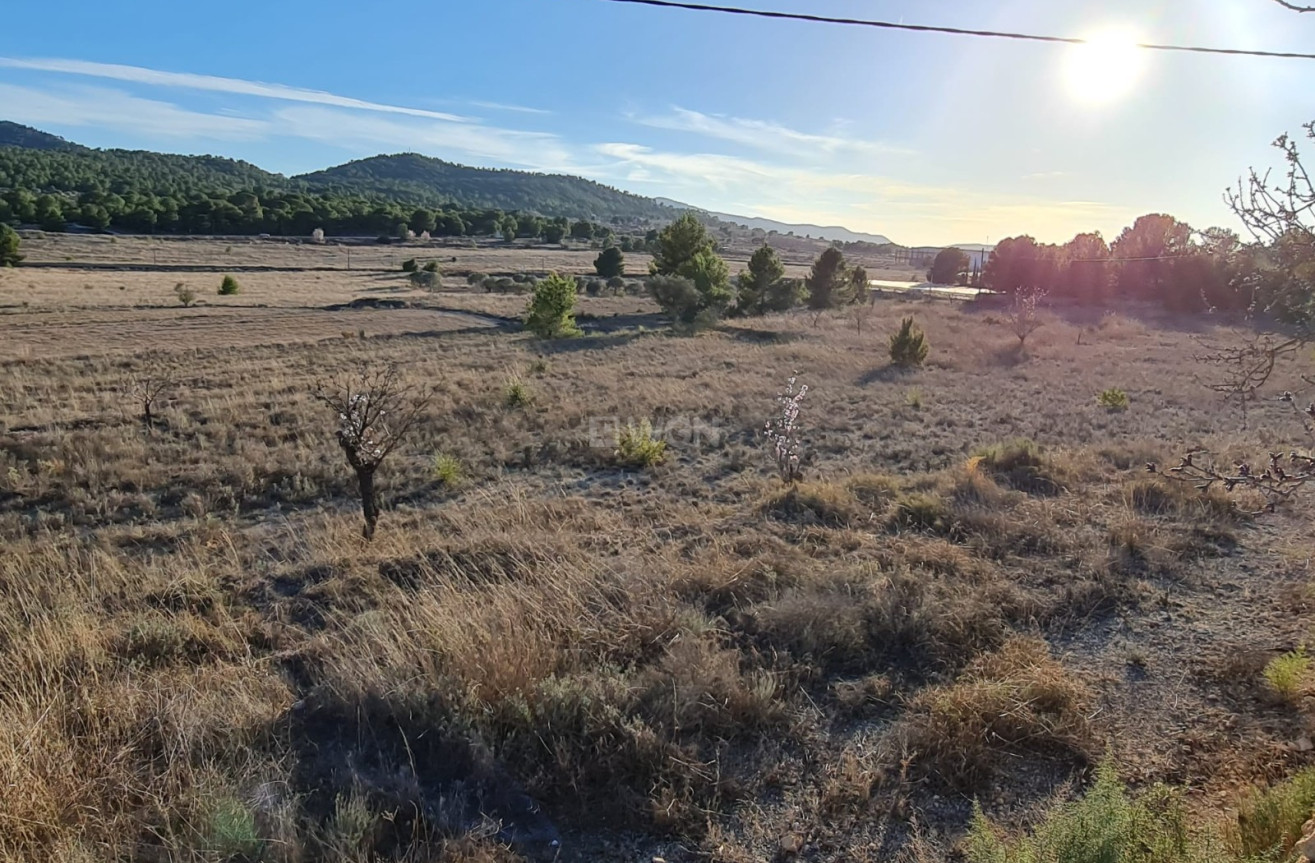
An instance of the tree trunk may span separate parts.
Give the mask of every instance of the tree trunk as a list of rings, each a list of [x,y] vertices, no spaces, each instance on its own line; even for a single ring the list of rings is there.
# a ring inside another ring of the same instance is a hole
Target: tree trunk
[[[357,476],[365,523],[363,535],[367,541],[371,541],[374,535],[379,513],[377,496],[374,485],[374,468],[357,468]]]

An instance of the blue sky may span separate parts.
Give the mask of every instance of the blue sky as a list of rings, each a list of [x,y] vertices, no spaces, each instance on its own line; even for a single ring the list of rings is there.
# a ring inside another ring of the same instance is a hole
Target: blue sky
[[[1080,51],[1068,47],[751,19],[627,6],[596,0],[440,0],[426,4],[297,3],[66,2],[10,4],[0,36],[0,117],[36,126],[86,144],[227,155],[284,173],[302,172],[381,152],[416,151],[468,164],[578,173],[637,193],[670,197],[709,209],[878,232],[910,245],[993,241],[1023,232],[1053,242],[1096,228],[1110,238],[1140,213],[1165,211],[1199,226],[1236,226],[1220,195],[1249,165],[1274,163],[1269,141],[1315,118],[1315,61]],[[755,0],[741,5],[835,15],[1084,36],[1113,29],[1146,40],[1308,52],[1315,46],[1315,14],[1297,15],[1268,0]]]

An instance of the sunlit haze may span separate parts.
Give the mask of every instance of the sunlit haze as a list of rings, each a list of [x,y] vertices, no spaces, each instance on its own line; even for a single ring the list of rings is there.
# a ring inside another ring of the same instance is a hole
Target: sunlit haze
[[[1133,41],[1306,51],[1315,43],[1315,15],[1299,16],[1268,0],[1009,0],[988,4],[958,0],[772,0],[758,5],[783,10],[1091,38],[1082,47],[756,19],[583,0],[504,0],[498,3],[444,2],[377,13],[337,0],[302,6],[234,1],[217,17],[210,7],[154,0],[132,3],[11,3],[0,36],[0,116],[90,145],[226,155],[291,175],[383,152],[414,151],[464,164],[577,174],[644,195],[667,197],[715,211],[879,232],[907,245],[982,242],[1024,233],[1055,242],[1092,229],[1111,236],[1141,213],[1166,211],[1199,227],[1235,225],[1221,192],[1251,165],[1273,164],[1269,141],[1313,118],[1315,62],[1152,52],[1132,47]]]
[[[1096,105],[1110,103],[1126,97],[1138,82],[1145,69],[1147,51],[1138,47],[1135,33],[1129,30],[1110,28],[1088,36],[1086,44],[1074,46],[1068,50],[1065,60],[1064,79],[1070,93],[1076,100]]]

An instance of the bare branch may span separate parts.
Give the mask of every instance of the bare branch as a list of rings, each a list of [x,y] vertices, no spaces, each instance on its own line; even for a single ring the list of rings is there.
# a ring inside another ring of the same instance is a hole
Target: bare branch
[[[1278,362],[1283,356],[1294,354],[1307,344],[1309,339],[1305,336],[1278,337],[1272,334],[1260,334],[1248,343],[1238,347],[1215,349],[1208,353],[1193,356],[1197,362],[1214,365],[1222,369],[1222,376],[1217,380],[1207,384],[1208,388],[1223,395],[1225,399],[1236,399],[1241,407],[1244,427],[1247,423],[1248,404],[1257,398],[1257,393],[1270,379]]]
[[[1306,6],[1293,3],[1288,0],[1275,0],[1273,1],[1286,8],[1300,13],[1315,12],[1315,6]]]
[[[1252,168],[1246,177],[1238,181],[1236,188],[1225,191],[1225,201],[1257,240],[1273,242],[1295,232],[1315,240],[1315,185],[1303,164],[1297,142],[1285,132],[1272,145],[1282,152],[1287,166],[1282,182],[1271,182],[1271,170],[1261,173]],[[1307,137],[1315,140],[1315,123],[1304,124]]]
[[[1147,465],[1148,471],[1172,479],[1189,482],[1204,493],[1219,484],[1228,492],[1241,488],[1258,493],[1266,502],[1263,509],[1252,514],[1274,511],[1278,506],[1291,498],[1307,484],[1315,480],[1315,458],[1294,452],[1285,455],[1272,452],[1268,454],[1268,465],[1259,472],[1250,463],[1242,461],[1234,462],[1231,469],[1221,469],[1204,449],[1189,451],[1176,466],[1165,471],[1153,463]]]

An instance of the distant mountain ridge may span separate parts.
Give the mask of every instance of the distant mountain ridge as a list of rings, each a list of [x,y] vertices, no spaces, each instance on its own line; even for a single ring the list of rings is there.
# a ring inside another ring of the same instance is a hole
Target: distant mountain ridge
[[[720,220],[740,225],[747,228],[768,231],[775,231],[781,234],[793,233],[798,236],[810,236],[834,242],[866,242],[878,245],[890,245],[894,242],[884,235],[858,232],[839,226],[821,226],[810,224],[792,224],[759,217],[749,217],[723,213],[707,210],[666,198],[658,198],[654,200],[669,207],[692,210]]]
[[[265,171],[250,163],[219,156],[170,154],[144,150],[93,149],[22,124],[0,120],[0,191],[14,182],[5,177],[41,175],[51,177],[45,188],[29,191],[73,193],[80,189],[60,187],[58,177],[94,175],[107,183],[134,182],[145,188],[162,177],[170,189],[232,193],[240,191],[307,192],[379,199],[409,206],[436,208],[447,206],[536,213],[543,216],[621,223],[670,220],[674,210],[688,210],[751,229],[814,237],[832,241],[892,244],[887,236],[853,231],[842,227],[784,223],[774,220],[715,212],[663,198],[644,197],[577,176],[470,167],[415,153],[379,155],[292,177]]]
[[[546,216],[588,217],[594,219],[658,219],[670,214],[657,202],[586,179],[567,175],[469,167],[414,153],[373,156],[292,178],[317,190],[377,195],[433,207],[447,202],[505,210],[534,211]]]

